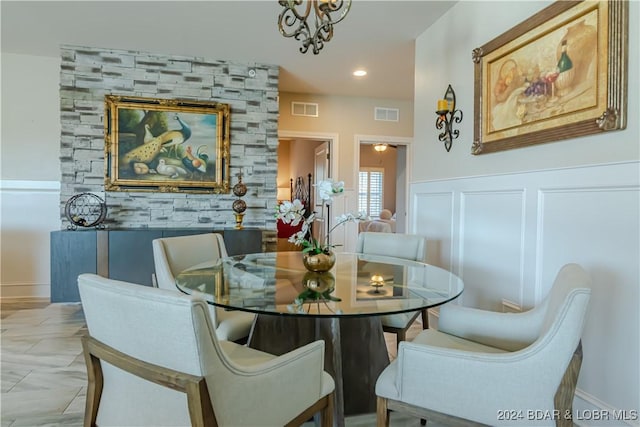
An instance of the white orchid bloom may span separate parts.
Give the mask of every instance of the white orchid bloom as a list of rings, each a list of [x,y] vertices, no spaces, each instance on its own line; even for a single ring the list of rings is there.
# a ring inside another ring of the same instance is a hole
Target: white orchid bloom
[[[331,204],[332,197],[343,192],[344,192],[344,181],[340,181],[336,182],[331,179],[327,180],[323,180],[314,185],[318,188],[319,196],[325,204]]]
[[[332,182],[332,190],[334,194],[338,194],[344,192],[344,181],[339,181],[337,182]]]
[[[291,224],[296,227],[304,217],[305,210],[303,204],[299,199],[295,199],[293,202],[287,201],[282,202],[278,209],[277,218],[282,220],[286,224]]]
[[[319,196],[323,201],[329,203],[329,201],[333,195],[333,186],[331,181],[327,180],[323,180],[314,185],[318,188]]]
[[[356,222],[365,220],[369,217],[363,212],[358,212],[357,214],[349,213],[343,214],[335,218],[336,222],[338,225],[343,223],[350,222]]]
[[[291,236],[289,237],[288,241],[297,245],[299,245],[304,241],[307,234],[307,230],[302,230],[300,231],[295,233]]]
[[[306,211],[303,203],[298,199],[291,201],[283,201],[277,209],[276,218],[286,224],[290,224],[295,227],[301,224],[300,230],[288,238],[288,241],[297,245],[302,246],[305,252],[310,251],[317,253],[330,250],[334,245],[329,244],[329,236],[336,227],[347,222],[357,222],[368,218],[365,213],[361,212],[354,214],[350,213],[342,215],[336,218],[336,222],[326,234],[327,235],[317,239],[311,235],[311,225],[317,216],[312,212],[305,218]],[[344,181],[336,181],[330,179],[321,181],[313,185],[318,188],[318,194],[324,204],[329,205],[333,197],[344,192]]]

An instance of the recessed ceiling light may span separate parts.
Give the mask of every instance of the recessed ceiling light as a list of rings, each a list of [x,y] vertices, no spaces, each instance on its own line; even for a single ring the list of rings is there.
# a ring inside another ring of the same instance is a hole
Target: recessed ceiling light
[[[353,73],[354,76],[358,77],[362,77],[367,75],[367,71],[366,71],[362,69],[358,69],[360,70],[355,70]]]

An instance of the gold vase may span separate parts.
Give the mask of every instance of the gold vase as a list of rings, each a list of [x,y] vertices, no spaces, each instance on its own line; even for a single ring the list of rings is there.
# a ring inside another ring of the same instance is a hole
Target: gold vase
[[[334,265],[336,261],[335,253],[331,252],[326,253],[324,252],[317,254],[303,253],[303,263],[306,269],[310,271],[317,272],[326,272],[330,270]]]

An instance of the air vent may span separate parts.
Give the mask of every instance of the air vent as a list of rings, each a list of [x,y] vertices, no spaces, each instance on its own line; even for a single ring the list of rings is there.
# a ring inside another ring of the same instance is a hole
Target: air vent
[[[318,117],[318,103],[313,103],[297,102],[293,101],[291,105],[291,114],[294,116]]]
[[[399,109],[380,107],[375,107],[374,120],[379,121],[388,121],[399,122]]]

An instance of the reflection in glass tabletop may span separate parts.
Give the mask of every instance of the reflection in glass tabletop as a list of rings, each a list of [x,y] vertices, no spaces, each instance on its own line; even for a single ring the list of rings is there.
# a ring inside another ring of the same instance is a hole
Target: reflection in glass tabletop
[[[206,299],[217,306],[264,314],[299,316],[343,317],[382,315],[414,311],[443,304],[456,298],[462,293],[464,287],[461,279],[446,270],[424,263],[388,257],[348,253],[336,253],[337,262],[329,273],[310,273],[303,267],[301,252],[270,252],[235,256],[196,265],[180,273],[176,278],[177,288],[188,294],[199,292]]]

